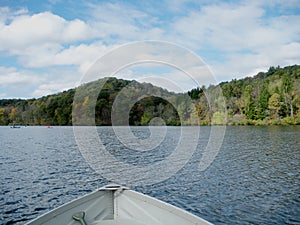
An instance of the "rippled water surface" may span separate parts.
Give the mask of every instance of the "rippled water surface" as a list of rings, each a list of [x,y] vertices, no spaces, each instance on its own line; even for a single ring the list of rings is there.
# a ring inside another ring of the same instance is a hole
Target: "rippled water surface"
[[[293,126],[285,127],[227,127],[223,144],[217,156],[211,165],[204,171],[199,171],[199,162],[202,156],[210,134],[210,127],[201,127],[198,147],[184,167],[168,179],[157,184],[135,186],[128,177],[127,185],[131,188],[175,205],[203,218],[215,224],[300,224],[300,127]],[[54,127],[50,129],[43,127],[23,127],[19,129],[12,129],[8,127],[0,127],[0,192],[0,224],[23,224],[49,210],[111,182],[105,175],[96,173],[83,158],[75,140],[72,127]],[[143,152],[130,150],[119,141],[111,127],[98,127],[97,131],[106,149],[118,160],[133,166],[142,167],[163,160],[171,154],[180,141],[180,127],[168,127],[164,140],[154,149]],[[133,133],[140,139],[147,139],[150,134],[148,127],[131,127]],[[157,168],[157,176],[161,175],[169,168]]]

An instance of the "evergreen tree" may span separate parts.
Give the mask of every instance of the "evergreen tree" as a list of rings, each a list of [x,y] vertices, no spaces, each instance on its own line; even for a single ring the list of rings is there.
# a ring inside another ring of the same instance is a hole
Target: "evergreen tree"
[[[256,110],[257,114],[257,119],[264,119],[266,118],[268,109],[270,94],[268,90],[268,85],[267,83],[263,83],[262,88],[259,95],[258,100],[258,105]]]

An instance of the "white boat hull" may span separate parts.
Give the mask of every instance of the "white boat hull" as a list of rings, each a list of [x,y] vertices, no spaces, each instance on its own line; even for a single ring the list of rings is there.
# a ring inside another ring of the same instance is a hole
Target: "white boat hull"
[[[26,224],[29,225],[38,225],[42,224],[47,225],[117,225],[121,224],[126,225],[174,225],[178,224],[185,225],[195,224],[200,225],[212,224],[183,210],[171,205],[151,197],[128,189],[120,186],[106,186],[78,199],[64,205],[47,213]]]

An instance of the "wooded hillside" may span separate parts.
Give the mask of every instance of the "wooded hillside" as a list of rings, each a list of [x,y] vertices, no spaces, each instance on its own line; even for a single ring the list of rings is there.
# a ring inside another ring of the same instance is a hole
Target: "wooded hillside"
[[[255,77],[238,80],[233,80],[230,82],[222,83],[220,84],[226,101],[228,116],[228,124],[252,124],[256,125],[271,124],[300,124],[300,66],[295,65],[282,68],[276,67],[270,67],[268,72],[260,72]]]
[[[146,125],[156,117],[162,118],[167,125],[204,125],[219,124],[240,125],[300,124],[300,66],[295,65],[282,68],[272,67],[266,72],[260,72],[255,76],[221,83],[217,86],[197,87],[186,93],[176,94],[150,84],[112,78],[104,79],[86,84],[74,89],[36,99],[6,99],[0,100],[0,125],[10,125],[14,124],[25,125],[72,125],[72,111],[74,122],[81,125],[112,125],[112,112],[114,112],[114,103],[118,95],[119,111],[128,111],[129,125]],[[220,106],[221,94],[220,87],[224,96],[226,110]],[[126,121],[122,121],[122,117],[115,121],[119,125],[126,125]],[[76,101],[73,100],[76,92]],[[98,95],[93,97],[91,93]],[[143,99],[136,96],[144,96]],[[135,98],[139,99],[132,103]]]

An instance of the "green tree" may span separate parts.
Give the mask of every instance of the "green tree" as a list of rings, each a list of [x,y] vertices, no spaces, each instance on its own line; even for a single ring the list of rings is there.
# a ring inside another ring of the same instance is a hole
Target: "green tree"
[[[198,87],[196,88],[195,88],[190,91],[188,91],[188,95],[192,98],[190,99],[196,100],[194,99],[199,99],[200,97],[200,95],[203,91],[204,90],[199,87]],[[206,87],[204,86],[203,86],[204,88]]]
[[[152,115],[150,113],[146,112],[145,112],[142,117],[141,120],[141,125],[144,126],[148,125],[148,124],[152,118]]]
[[[252,95],[253,88],[252,85],[247,85],[245,88],[245,89],[244,93],[242,97],[244,100],[244,107],[245,114],[248,120],[249,119],[255,119],[255,106],[254,101]]]
[[[267,115],[267,110],[268,110],[270,94],[268,90],[268,84],[266,83],[264,83],[260,92],[258,99],[258,106],[256,111],[257,113],[257,119],[265,119],[265,118]]]
[[[222,125],[226,124],[226,114],[222,112],[217,111],[217,112],[214,113],[212,119],[212,124],[215,125]]]
[[[16,121],[16,116],[17,112],[16,108],[11,108],[9,115],[9,119],[10,123],[15,123]]]
[[[103,98],[99,99],[98,100],[96,104],[95,113],[95,119],[96,125],[100,126],[103,125],[111,125],[111,108],[108,101],[105,99],[101,99]],[[117,122],[119,121],[114,121]]]
[[[7,125],[8,123],[8,116],[4,107],[0,107],[0,125]]]
[[[286,73],[285,73],[282,78],[281,93],[282,93],[285,109],[287,115],[284,116],[288,116],[289,113],[289,115],[292,119],[294,116],[293,103],[292,105],[293,96],[291,92],[292,88],[292,82],[291,77],[290,79]]]
[[[276,119],[279,117],[279,112],[281,108],[281,97],[278,93],[274,93],[270,98],[268,104],[269,102],[269,106],[268,107],[270,111],[272,117]]]

